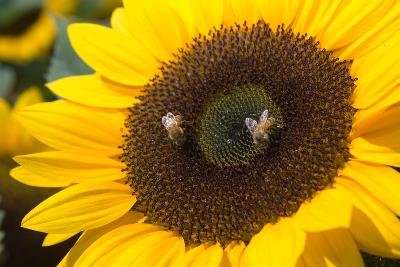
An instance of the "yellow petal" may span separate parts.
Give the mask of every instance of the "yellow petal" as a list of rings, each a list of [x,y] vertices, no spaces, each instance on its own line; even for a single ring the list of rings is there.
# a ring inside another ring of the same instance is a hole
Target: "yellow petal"
[[[11,109],[10,106],[7,101],[1,98],[0,99],[0,141],[1,139],[0,146],[0,155],[3,155],[7,153],[9,149],[9,137],[10,117],[10,113]]]
[[[116,30],[127,35],[129,35],[129,33],[127,30],[127,23],[125,13],[124,15],[125,11],[124,8],[120,7],[117,7],[113,12],[110,19],[111,27]]]
[[[109,253],[114,255],[107,258],[102,258],[99,264],[106,266],[118,267],[119,266],[140,266],[132,263],[132,260],[138,257],[140,253],[145,253],[146,249],[152,246],[156,246],[157,244],[162,243],[169,238],[172,234],[165,231],[158,231],[154,232],[146,233],[140,236],[136,237],[129,241],[117,247]],[[133,254],[131,258],[129,254]]]
[[[267,224],[261,231],[261,232],[253,237],[244,252],[240,262],[241,267],[269,266],[273,267],[277,266],[278,267],[295,266],[303,250],[305,242],[305,233],[297,228],[293,225],[292,219],[288,218],[284,218],[274,225]]]
[[[68,26],[68,31],[71,42],[74,49],[82,59],[99,73],[118,83],[137,86],[141,86],[147,83],[155,74],[159,65],[156,60],[148,51],[148,50],[132,38],[120,32],[100,25],[80,23],[76,23]]]
[[[227,246],[224,250],[224,252],[220,267],[239,267],[240,263],[240,259],[243,253],[246,246],[243,242],[233,242]]]
[[[397,92],[393,91],[400,85],[400,71],[398,67],[398,63],[400,60],[400,53],[397,51],[400,44],[400,31],[380,46],[364,57],[356,60],[354,62],[351,69],[351,74],[358,78],[357,85],[353,95],[354,101],[353,106],[359,109],[375,108],[374,105],[380,105],[380,101],[384,100],[386,96]],[[381,109],[385,107],[381,105]]]
[[[75,266],[76,262],[85,251],[90,246],[98,239],[107,233],[123,225],[134,223],[138,221],[143,219],[143,214],[138,212],[128,212],[120,218],[104,226],[94,229],[82,232],[83,233],[75,244],[71,249],[63,260],[64,264],[63,266],[67,266],[70,267]]]
[[[318,38],[321,42],[322,47],[328,50],[334,50],[342,48],[350,44],[359,38],[380,21],[393,6],[393,1],[381,1],[377,0],[371,1],[355,0],[353,1],[342,1],[331,22],[324,32],[321,38]]]
[[[299,227],[306,231],[313,232],[318,232],[340,227],[347,228],[350,226],[351,218],[352,206],[348,192],[344,191],[339,188],[329,188],[331,189],[326,189],[319,192],[309,201],[303,203],[294,217],[294,223]]]
[[[303,34],[306,33],[310,36],[316,36],[328,25],[335,13],[339,5],[343,1],[339,0],[335,0],[331,1],[270,1],[276,5],[279,3],[284,3],[290,7],[288,14],[293,14],[290,16],[285,16],[289,18],[285,20],[285,24],[289,25],[295,14],[296,6],[300,6],[300,10],[297,10],[298,12],[296,19],[293,25],[294,32],[298,32]],[[277,21],[273,24],[279,25],[279,16],[273,16],[275,17],[274,21]],[[262,2],[266,1],[258,0]],[[301,4],[302,2],[302,8],[300,4]],[[269,8],[264,8],[267,10]]]
[[[368,120],[358,121],[353,127],[352,138],[357,138],[352,141],[351,148],[352,154],[354,150],[369,151],[376,151],[377,156],[382,156],[377,153],[386,153],[383,151],[398,152],[400,151],[400,143],[397,141],[400,133],[400,128],[398,127],[400,120],[400,105],[396,105],[368,116]],[[363,160],[371,161],[375,162],[373,156],[371,159],[363,158]],[[386,162],[378,162],[382,164]]]
[[[219,28],[223,22],[224,4],[222,0],[216,0],[212,1],[204,0],[193,0],[194,17],[195,25],[199,32],[203,34],[207,34],[214,27]]]
[[[91,266],[95,264],[101,266],[105,264],[111,264],[119,256],[121,251],[129,245],[132,241],[139,242],[149,237],[148,234],[152,234],[156,233],[156,237],[163,232],[163,237],[167,238],[172,235],[164,231],[160,231],[159,227],[149,224],[137,223],[135,224],[130,224],[121,226],[103,235],[94,242],[84,251],[75,264],[77,266]]]
[[[400,31],[400,22],[399,18],[400,10],[400,2],[394,1],[394,6],[392,6],[383,18],[379,20],[376,24],[367,31],[353,42],[334,54],[339,55],[340,58],[353,59],[361,57],[369,53],[374,49],[380,45],[385,43],[387,40]]]
[[[44,146],[31,136],[22,126],[18,120],[17,115],[18,112],[25,107],[44,101],[38,88],[33,87],[24,91],[19,95],[12,111],[10,115],[7,130],[8,135],[7,139],[2,139],[8,145],[8,151],[10,155],[15,155],[29,153],[42,150],[44,149]]]
[[[192,248],[185,253],[184,254],[180,254],[171,264],[171,267],[189,267],[200,254],[208,248],[203,244],[199,245],[199,246]]]
[[[191,267],[218,267],[222,259],[223,253],[222,247],[218,244],[211,246],[204,251],[199,254],[191,265]]]
[[[354,204],[353,215],[350,230],[357,244],[360,249],[369,253],[386,257],[391,257],[400,258],[400,220],[391,212],[378,200],[359,185],[349,179],[337,178],[337,183],[341,185],[353,194],[353,206]]]
[[[1,98],[0,99],[0,118],[2,123],[5,119],[6,117],[7,119],[11,110],[11,108],[7,101],[5,99]]]
[[[9,129],[10,131],[10,128],[14,129],[10,132],[13,137],[9,139],[9,154],[10,156],[23,154],[46,150],[47,149],[45,145],[41,143],[28,132],[20,123],[15,117]]]
[[[47,234],[42,244],[42,246],[51,246],[62,242],[72,237],[78,233],[68,233],[66,234]]]
[[[19,113],[19,118],[24,126],[28,129],[30,133],[42,142],[53,148],[61,150],[76,150],[108,155],[119,155],[122,151],[118,148],[122,143],[122,139],[120,129],[123,124],[117,125],[111,114],[104,112],[100,112],[62,100],[59,100],[54,102],[37,104],[26,108]]]
[[[277,26],[283,23],[287,27],[292,24],[295,18],[297,13],[302,6],[303,5],[303,1],[300,0],[296,1],[284,0],[280,1],[268,0],[256,0],[259,7],[261,15],[265,22],[270,24],[271,28],[275,31],[277,28]],[[324,19],[329,18],[329,13],[326,13]],[[307,17],[307,14],[300,13],[300,16]],[[307,31],[301,31],[301,33],[307,33],[311,34]],[[305,1],[304,2],[312,2],[316,2],[314,1]],[[313,17],[317,14],[312,14],[314,15],[309,17]]]
[[[130,107],[135,103],[140,102],[136,97],[142,94],[141,91],[142,87],[132,87],[126,86],[110,81],[99,75],[83,75],[81,76],[77,76],[69,77],[57,80],[46,85],[54,92],[54,93],[62,97],[80,104],[97,107],[112,108],[126,108]]]
[[[112,262],[112,266],[146,266],[150,267],[157,266],[168,266],[168,265],[172,258],[184,253],[185,247],[183,239],[176,236],[170,237],[171,233],[159,231],[154,233],[149,234],[146,238],[139,240],[133,239],[127,247],[122,251],[120,251],[115,261]],[[153,240],[150,235],[155,235]]]
[[[160,61],[166,62],[172,58],[172,54],[177,52],[179,48],[183,48],[185,44],[191,40],[191,39],[181,17],[179,15],[166,1],[157,1],[153,0],[147,1],[130,0],[124,1],[125,11],[125,27],[132,37],[144,46]]]
[[[142,254],[134,261],[137,266],[150,266],[148,267],[157,266],[168,266],[174,259],[179,257],[185,253],[185,243],[182,238],[172,237],[153,247],[145,249],[147,250]]]
[[[382,98],[370,107],[370,108],[358,110],[354,118],[353,125],[353,130],[352,135],[357,134],[358,129],[358,126],[363,124],[363,122],[367,121],[370,117],[383,112],[387,109],[391,108],[395,105],[400,102],[400,85],[396,86],[391,90]]]
[[[399,144],[398,139],[400,132],[400,128],[398,127],[400,122],[400,105],[396,105],[374,113],[367,117],[362,120],[356,121],[353,126],[352,138],[357,138],[352,141],[352,148],[357,149],[365,150],[374,147],[382,147],[382,149],[389,149],[394,152],[400,152],[400,142]],[[363,142],[357,141],[358,137],[364,139],[368,144],[364,146]]]
[[[231,26],[235,25],[235,17],[231,3],[231,0],[223,0],[224,4],[223,24],[223,25],[227,26]]]
[[[56,267],[67,267],[67,263],[66,261],[68,254],[66,254],[62,260],[58,263]],[[68,265],[71,266],[73,265]]]
[[[188,33],[189,38],[191,38],[198,35],[198,31],[195,25],[195,16],[194,12],[198,12],[197,11],[193,9],[193,3],[192,1],[178,0],[167,0],[168,5],[174,10],[176,11],[178,15],[181,19]],[[212,3],[216,2],[217,1],[213,1]]]
[[[132,189],[127,185],[111,182],[105,182],[96,184],[80,184],[72,186],[57,193],[41,203],[26,215],[22,221],[22,226],[29,229],[48,233],[61,234],[78,232],[102,226],[115,220],[127,213],[137,199],[131,195]]]
[[[32,87],[22,92],[15,103],[13,110],[16,111],[18,111],[27,106],[42,102],[44,101],[39,89],[35,87]]]
[[[245,21],[247,25],[250,25],[256,23],[261,18],[261,14],[259,14],[259,9],[256,1],[238,0],[231,0],[230,2],[236,24],[242,25]]]
[[[303,257],[300,257],[296,263],[295,267],[306,267]]]
[[[360,267],[364,266],[362,259],[357,246],[348,230],[344,229],[335,229],[318,233],[307,233],[306,244],[302,255],[302,259],[304,262],[304,266],[323,267]]]
[[[31,186],[42,187],[65,187],[71,184],[70,183],[70,182],[65,181],[61,181],[57,179],[54,180],[45,178],[34,173],[30,171],[23,167],[17,167],[13,169],[12,169],[9,175],[21,183],[26,184]]]
[[[125,174],[122,170],[124,165],[120,162],[107,157],[90,153],[59,151],[53,151],[49,152],[46,152],[17,156],[13,159],[29,171],[47,179],[55,181],[63,181],[67,183],[100,182],[117,180],[124,178]]]
[[[147,47],[152,56],[156,58],[160,61],[167,61],[172,58],[172,53],[169,53],[168,49],[164,47],[164,46],[156,34],[155,31],[149,23],[147,18],[141,10],[136,8],[132,8],[132,10],[125,8],[114,11],[112,18],[112,25],[113,29],[117,30],[129,36],[139,42],[143,45]]]
[[[371,140],[364,138],[360,137],[353,140],[350,147],[350,152],[355,158],[363,161],[375,163],[379,163],[392,166],[400,167],[400,152],[396,149],[392,149],[389,147],[383,146],[379,144],[375,144],[371,142]]]
[[[400,216],[400,194],[397,192],[400,187],[400,173],[390,167],[380,164],[369,163],[353,160],[346,164],[346,168],[342,171],[341,175],[356,182],[372,195],[378,199],[394,212]]]

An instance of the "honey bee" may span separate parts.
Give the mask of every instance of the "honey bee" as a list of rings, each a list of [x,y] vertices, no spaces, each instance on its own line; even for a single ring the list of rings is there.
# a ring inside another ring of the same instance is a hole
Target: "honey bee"
[[[245,120],[245,124],[247,127],[253,138],[253,142],[256,144],[269,140],[269,130],[274,123],[274,118],[268,116],[268,110],[265,110],[261,115],[258,122],[255,120],[251,118],[246,118]]]
[[[182,126],[183,119],[181,115],[176,115],[176,116],[170,112],[168,112],[167,115],[162,117],[162,123],[168,132],[169,137],[174,143],[175,144],[179,146],[183,145],[185,141],[185,137],[184,132],[181,126]]]

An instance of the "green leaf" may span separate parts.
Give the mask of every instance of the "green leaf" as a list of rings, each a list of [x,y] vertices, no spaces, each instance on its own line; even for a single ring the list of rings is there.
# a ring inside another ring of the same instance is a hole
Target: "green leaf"
[[[13,88],[15,84],[16,80],[16,76],[14,70],[9,66],[0,63],[0,97],[4,97],[3,98],[7,97]]]
[[[79,75],[89,74],[95,72],[80,59],[73,49],[70,43],[67,33],[67,26],[74,21],[65,19],[55,16],[53,16],[56,24],[57,30],[57,37],[55,42],[54,51],[53,55],[50,61],[50,66],[48,71],[46,77],[47,82],[53,81],[65,77]]]

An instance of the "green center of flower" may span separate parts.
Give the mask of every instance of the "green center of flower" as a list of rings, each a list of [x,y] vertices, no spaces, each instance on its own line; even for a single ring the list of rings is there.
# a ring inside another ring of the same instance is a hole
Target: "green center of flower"
[[[257,85],[245,85],[237,87],[230,91],[211,98],[205,106],[205,109],[198,119],[196,140],[205,159],[214,164],[221,167],[243,165],[249,164],[256,156],[266,152],[269,144],[276,138],[277,132],[282,127],[283,123],[281,113],[278,106],[276,106],[268,95],[267,90]],[[270,126],[266,121],[260,123],[259,119],[265,110],[268,112],[268,119],[273,120]],[[253,129],[246,126],[246,119],[253,120],[255,124]],[[257,120],[259,124],[257,130]]]
[[[200,36],[179,53],[174,60],[161,66],[161,75],[151,80],[139,104],[132,107],[126,123],[128,131],[126,135],[121,159],[127,166],[125,171],[137,201],[133,209],[142,211],[147,215],[148,221],[179,232],[187,243],[217,241],[224,243],[234,240],[248,241],[267,224],[295,213],[303,202],[331,184],[338,171],[348,159],[348,137],[355,111],[350,102],[355,80],[349,75],[349,62],[341,62],[319,46],[312,38],[278,27],[277,31],[273,31],[263,21],[254,25],[215,29],[206,36]]]

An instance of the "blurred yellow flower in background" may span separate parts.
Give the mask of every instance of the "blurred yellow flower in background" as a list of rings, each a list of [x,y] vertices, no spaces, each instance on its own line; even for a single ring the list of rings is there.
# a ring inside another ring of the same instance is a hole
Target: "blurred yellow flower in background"
[[[16,116],[16,113],[25,107],[36,103],[43,102],[43,98],[39,89],[35,87],[33,87],[26,90],[20,94],[13,108],[5,99],[0,98],[0,156],[11,156],[29,152],[38,151],[43,149],[43,145],[30,135],[22,126],[19,122]]]
[[[35,17],[33,22],[20,29],[22,32],[16,31],[9,32],[4,30],[0,32],[0,59],[2,60],[21,63],[29,61],[37,57],[45,55],[48,51],[54,39],[55,34],[55,30],[53,22],[50,16],[46,12],[36,11],[36,14],[30,14],[30,16]]]
[[[0,60],[18,63],[24,63],[39,57],[45,56],[49,51],[55,37],[56,31],[53,21],[51,17],[51,12],[57,13],[60,12],[69,12],[77,2],[76,0],[66,0],[60,1],[50,0],[43,4],[37,1],[32,1],[33,3],[23,8],[18,6],[21,11],[15,12],[16,14],[7,21],[5,21],[0,29]],[[3,6],[3,11],[8,11],[7,6]],[[20,6],[24,5],[24,1],[16,1],[21,2]]]
[[[31,87],[18,94],[14,104],[13,102],[0,97],[0,194],[2,198],[1,207],[5,214],[5,219],[1,228],[4,234],[3,243],[4,248],[0,260],[0,265],[9,266],[21,266],[13,263],[17,262],[21,263],[21,259],[25,258],[24,266],[27,262],[35,264],[34,257],[42,258],[33,247],[40,244],[42,236],[26,231],[19,230],[19,221],[23,213],[29,210],[29,203],[36,203],[50,194],[56,192],[56,190],[40,190],[35,192],[28,190],[27,186],[15,181],[9,177],[9,170],[15,166],[10,157],[22,153],[43,151],[45,146],[32,137],[22,126],[17,118],[16,114],[22,109],[30,105],[44,101],[41,90],[37,87]],[[18,258],[13,257],[16,250],[24,254],[24,257]],[[42,261],[45,267],[49,259]]]
[[[72,21],[96,20],[102,23],[103,19],[108,17],[116,5],[120,4],[120,0],[2,0],[0,6],[0,181],[1,209],[5,210],[5,217],[2,227],[5,237],[3,241],[5,247],[0,258],[0,266],[54,266],[72,243],[49,248],[43,250],[40,246],[45,235],[20,228],[20,222],[22,218],[33,206],[59,190],[51,188],[32,190],[26,184],[36,186],[29,177],[23,184],[11,178],[8,172],[17,165],[10,159],[15,155],[42,151],[48,149],[26,132],[18,120],[16,114],[24,107],[46,100],[51,100],[55,97],[44,86],[45,81],[70,75],[74,73],[91,72],[92,70],[82,63],[79,67],[76,63],[77,57],[72,50],[66,37],[66,26]],[[46,238],[43,245],[48,245],[52,244],[50,239]],[[74,60],[74,64],[69,64],[65,59]]]
[[[53,20],[51,16],[56,15],[62,16],[67,15],[73,15],[84,3],[87,7],[87,1],[73,0],[47,0],[42,3],[36,0],[29,2],[21,0],[13,0],[16,2],[21,2],[20,7],[24,4],[29,7],[24,7],[22,11],[5,23],[0,23],[0,61],[7,61],[17,63],[25,63],[37,58],[46,56],[49,52],[55,38],[56,32],[56,28]],[[87,18],[98,18],[99,16],[108,15],[112,9],[116,7],[121,2],[118,0],[103,0],[101,1],[93,1],[98,4],[96,9],[91,6],[88,7],[89,11],[85,11]],[[6,6],[2,6],[3,10],[7,10]],[[0,11],[0,16],[3,14]],[[41,3],[35,5],[34,3]]]
[[[54,12],[58,14],[62,14],[66,15],[67,14],[71,14],[76,8],[81,0],[45,0],[44,4],[45,8],[49,11]]]

